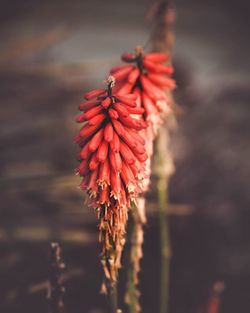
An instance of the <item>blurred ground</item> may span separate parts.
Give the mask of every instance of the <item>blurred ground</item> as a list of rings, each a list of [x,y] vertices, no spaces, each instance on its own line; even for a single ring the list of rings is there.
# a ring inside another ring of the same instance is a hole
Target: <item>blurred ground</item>
[[[147,42],[151,24],[144,19],[152,1],[69,1],[2,0],[0,15],[0,36],[3,43],[0,48],[0,148],[0,187],[1,204],[0,211],[0,271],[2,279],[0,285],[0,311],[6,313],[31,312],[35,309],[38,313],[46,311],[44,282],[47,278],[48,266],[48,248],[50,240],[58,240],[62,243],[64,256],[68,266],[67,301],[68,312],[104,313],[105,301],[98,293],[101,277],[97,258],[98,250],[94,213],[83,205],[82,195],[76,187],[79,181],[74,174],[76,148],[72,140],[77,131],[74,119],[83,93],[91,87],[101,85],[110,67],[118,63],[120,53]],[[170,186],[171,205],[170,220],[173,250],[171,297],[171,313],[194,313],[205,299],[213,281],[223,279],[227,284],[221,309],[222,313],[249,312],[250,277],[249,186],[249,98],[249,72],[250,60],[248,34],[248,12],[249,6],[248,2],[208,1],[189,1],[177,0],[176,44],[174,51],[177,81],[179,88],[176,97],[183,110],[183,115],[179,117],[180,130],[173,138],[172,146],[176,162],[176,172]],[[155,218],[155,200],[153,189],[149,197],[150,217],[146,231],[145,254],[142,279],[143,293],[142,300],[144,312],[157,312],[157,250],[157,226]]]

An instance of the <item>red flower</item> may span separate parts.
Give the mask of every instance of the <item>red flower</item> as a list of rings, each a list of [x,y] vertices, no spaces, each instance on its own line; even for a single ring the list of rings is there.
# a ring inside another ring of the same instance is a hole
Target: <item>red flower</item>
[[[148,120],[155,133],[158,125],[161,123],[160,112],[169,110],[169,103],[166,91],[171,90],[175,88],[175,82],[171,77],[173,71],[173,67],[169,65],[163,65],[162,63],[168,60],[167,54],[155,52],[143,54],[141,49],[139,47],[134,54],[128,53],[124,53],[121,58],[128,64],[122,66],[114,67],[111,71],[117,82],[115,89],[118,95],[123,95],[127,93],[133,93],[137,95],[137,107],[145,109],[144,116],[145,120]]]
[[[137,97],[135,94],[120,95],[113,93],[112,88],[115,81],[111,76],[108,81],[108,86],[107,90],[103,89],[94,90],[89,92],[85,95],[86,102],[80,104],[79,109],[84,112],[77,116],[76,121],[84,124],[75,140],[80,146],[79,160],[80,164],[76,170],[76,173],[83,177],[81,188],[88,191],[90,205],[97,210],[99,219],[99,226],[101,237],[105,242],[104,249],[109,249],[110,241],[110,237],[118,247],[124,234],[127,217],[127,212],[131,201],[137,196],[141,189],[140,185],[144,174],[144,168],[147,157],[145,146],[145,141],[139,132],[147,126],[141,115],[145,110],[142,108],[138,108],[136,103]],[[135,114],[137,118],[133,117]]]

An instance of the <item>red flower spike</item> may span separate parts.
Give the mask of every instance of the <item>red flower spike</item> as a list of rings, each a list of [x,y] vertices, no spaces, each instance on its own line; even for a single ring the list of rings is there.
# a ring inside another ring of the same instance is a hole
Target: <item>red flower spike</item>
[[[81,148],[78,159],[80,163],[76,171],[83,179],[80,185],[81,188],[88,191],[90,205],[97,210],[99,221],[100,236],[104,241],[104,252],[110,249],[112,240],[118,249],[122,249],[122,240],[126,229],[127,213],[130,203],[138,194],[141,190],[141,178],[143,175],[145,167],[145,162],[140,161],[146,159],[145,154],[145,141],[140,133],[146,126],[141,114],[145,113],[143,107],[136,107],[137,95],[131,94],[132,83],[139,78],[140,72],[131,65],[126,65],[113,70],[115,76],[118,80],[130,74],[130,82],[125,87],[121,85],[118,89],[130,89],[127,94],[121,95],[114,91],[113,87],[114,83],[113,78],[109,80],[107,90],[101,89],[94,90],[86,94],[85,97],[88,101],[80,105],[79,109],[84,112],[75,119],[80,123],[84,123],[76,139],[77,143]],[[132,115],[138,117],[133,119]],[[128,61],[129,56],[125,57]]]
[[[123,74],[121,78],[117,74],[116,85],[117,100],[131,107],[138,107],[146,110],[143,112],[139,110],[137,114],[143,114],[144,120],[149,122],[152,135],[152,140],[156,131],[161,123],[161,118],[160,113],[165,114],[170,111],[167,109],[169,102],[165,92],[175,88],[175,81],[170,77],[174,71],[172,66],[163,64],[168,60],[168,55],[158,52],[143,53],[141,49],[136,49],[136,54],[126,53],[122,54],[122,60],[129,63],[126,68],[127,75]],[[137,98],[136,101],[127,98],[127,93],[132,93]],[[111,70],[111,72],[117,71],[117,67]],[[132,110],[128,110],[130,114],[134,114]],[[125,68],[125,67],[118,67],[118,69]]]

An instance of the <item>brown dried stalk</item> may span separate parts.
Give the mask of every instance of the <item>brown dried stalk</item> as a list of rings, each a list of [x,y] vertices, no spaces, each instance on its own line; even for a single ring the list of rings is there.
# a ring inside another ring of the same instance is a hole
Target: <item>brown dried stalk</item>
[[[65,269],[65,265],[61,258],[61,249],[58,243],[52,241],[51,246],[51,250],[50,269],[49,278],[50,282],[48,290],[48,297],[49,307],[48,312],[51,313],[63,313],[64,311],[64,301],[63,299],[65,291],[64,285],[62,277],[63,270]]]

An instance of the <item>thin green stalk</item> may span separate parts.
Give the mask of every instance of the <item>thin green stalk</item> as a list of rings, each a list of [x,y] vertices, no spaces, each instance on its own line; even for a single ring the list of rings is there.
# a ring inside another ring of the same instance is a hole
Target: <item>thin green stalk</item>
[[[143,226],[147,220],[144,215],[145,203],[144,199],[138,199],[138,206],[131,209],[134,210],[130,213],[128,227],[128,233],[127,238],[129,246],[129,260],[127,272],[127,286],[126,290],[125,301],[128,306],[128,313],[137,313],[141,312],[141,308],[139,300],[140,294],[138,289],[140,266],[140,261],[142,257],[143,232]]]
[[[125,301],[127,304],[129,313],[137,313],[138,311],[137,309],[139,305],[139,295],[134,277],[135,277],[135,266],[134,259],[135,249],[134,244],[136,240],[136,223],[132,214],[130,214],[129,222],[128,227],[128,237],[127,237],[129,244],[129,262],[127,272],[127,288],[126,292]]]
[[[159,221],[160,243],[160,257],[161,255],[160,264],[160,306],[159,313],[167,313],[169,304],[169,284],[170,262],[170,254],[171,249],[170,247],[169,228],[166,211],[167,212],[168,203],[167,190],[167,181],[166,177],[162,176],[158,178],[157,188],[158,196],[158,203],[159,207],[158,214]]]
[[[156,154],[156,163],[155,161],[156,168],[157,182],[158,204],[159,208],[158,213],[159,222],[160,252],[161,256],[160,265],[160,294],[159,313],[168,313],[169,307],[169,285],[170,267],[171,249],[169,231],[169,224],[167,219],[168,197],[168,187],[169,179],[174,170],[174,167],[172,157],[168,147],[169,139],[169,131],[175,124],[175,118],[174,113],[168,116],[166,123],[167,126],[161,128],[157,140],[156,145],[157,149]],[[151,37],[152,47],[153,51],[160,51],[168,53],[171,61],[171,52],[174,40],[173,27],[176,15],[172,0],[167,0],[163,1],[159,1],[153,9],[152,15],[152,19],[154,23],[154,28]],[[171,91],[167,93],[169,100],[173,106],[174,102],[172,93]]]
[[[118,305],[118,299],[117,284],[116,282],[110,283],[112,282],[108,282],[107,285],[107,291],[108,295],[109,307],[110,313],[117,313],[119,312]]]

